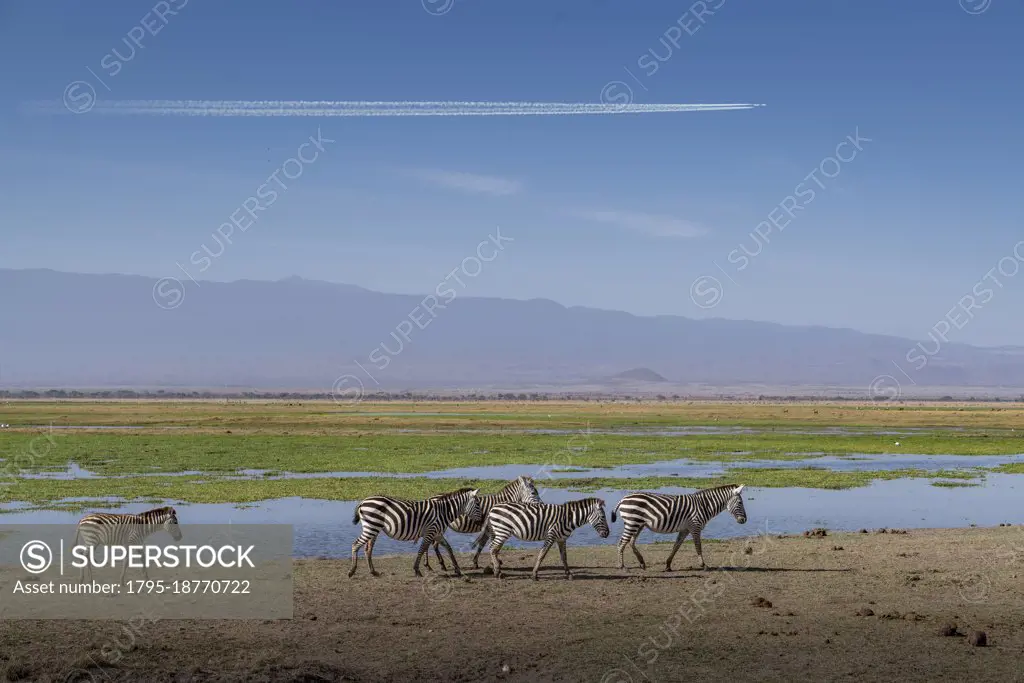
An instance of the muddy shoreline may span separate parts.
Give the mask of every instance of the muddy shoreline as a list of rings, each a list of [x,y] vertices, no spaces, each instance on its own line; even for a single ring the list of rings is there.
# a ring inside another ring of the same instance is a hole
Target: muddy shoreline
[[[296,560],[294,619],[276,621],[157,621],[130,624],[114,621],[0,621],[0,679],[42,681],[381,681],[574,680],[613,683],[672,680],[1019,680],[1024,666],[1024,526],[913,531],[905,533],[831,533],[817,537],[762,537],[705,544],[705,556],[712,570],[700,572],[691,542],[681,548],[672,573],[661,572],[671,544],[640,545],[650,569],[642,573],[627,552],[627,571],[616,570],[615,548],[568,546],[574,580],[563,580],[555,553],[549,555],[537,583],[528,578],[536,550],[508,550],[502,554],[510,578],[501,582],[472,568],[468,555],[458,556],[467,577],[454,581],[438,571],[416,580],[409,555],[374,558],[382,577],[370,577],[363,561],[355,578],[347,579],[348,561]],[[973,631],[985,631],[986,647],[969,643]],[[939,635],[949,625],[955,625],[955,635]]]

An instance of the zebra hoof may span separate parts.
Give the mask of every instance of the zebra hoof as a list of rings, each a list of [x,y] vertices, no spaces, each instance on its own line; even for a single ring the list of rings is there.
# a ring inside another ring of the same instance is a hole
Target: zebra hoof
[[[565,577],[567,580],[571,580],[574,578],[572,574],[570,573],[566,573]]]
[[[494,574],[494,570],[493,567],[484,567],[482,571],[484,575],[489,574]]]
[[[350,569],[347,575],[349,578],[353,577],[356,572],[356,570],[357,569],[354,568]]]
[[[537,574],[533,574],[531,578],[535,581],[539,581],[539,578]]]
[[[375,577],[379,577],[381,576],[380,572],[373,570],[375,571],[371,571],[371,575]]]

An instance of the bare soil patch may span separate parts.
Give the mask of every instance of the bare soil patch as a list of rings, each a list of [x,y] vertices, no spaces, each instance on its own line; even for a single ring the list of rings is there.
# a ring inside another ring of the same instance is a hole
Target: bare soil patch
[[[661,572],[670,543],[645,547],[649,570],[617,571],[614,548],[568,547],[574,581],[565,580],[550,553],[537,583],[528,577],[537,550],[506,549],[503,557],[509,578],[501,581],[470,568],[462,581],[438,573],[414,579],[411,555],[377,559],[381,577],[370,577],[363,561],[355,578],[347,579],[348,561],[296,561],[295,619],[279,621],[164,621],[142,624],[130,638],[123,623],[112,621],[9,621],[0,623],[0,679],[40,681],[577,681],[612,683],[684,680],[901,680],[905,681],[1020,680],[1024,656],[1024,528],[1005,528],[913,531],[907,534],[833,534],[846,550],[839,554],[816,538],[790,537],[756,541],[752,554],[747,540],[705,544],[705,556],[712,569],[699,572],[690,542],[675,559],[681,570]]]

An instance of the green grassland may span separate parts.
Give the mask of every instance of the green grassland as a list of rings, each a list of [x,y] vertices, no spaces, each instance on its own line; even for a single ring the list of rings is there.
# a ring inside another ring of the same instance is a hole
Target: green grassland
[[[13,427],[0,432],[0,503],[21,502],[37,506],[58,506],[64,499],[113,497],[130,500],[175,500],[198,503],[251,502],[292,496],[347,501],[378,493],[415,498],[471,484],[487,492],[499,489],[503,482],[453,479],[366,477],[316,477],[307,479],[227,478],[241,470],[318,474],[336,472],[424,473],[455,468],[515,464],[537,466],[539,480],[545,471],[569,471],[683,459],[727,463],[748,460],[794,460],[826,454],[907,454],[1002,455],[1024,453],[1024,407],[1019,404],[934,404],[895,406],[846,403],[631,403],[559,402],[385,403],[340,406],[328,401],[9,401],[0,403],[0,419]],[[590,490],[609,489],[696,488],[734,481],[752,486],[844,489],[882,479],[929,477],[944,480],[980,478],[982,471],[932,473],[916,470],[841,472],[803,466],[799,468],[747,468],[711,478],[659,477],[624,479],[596,478],[543,479],[543,486]],[[693,426],[747,426],[760,430],[753,434],[706,433],[672,436],[637,433],[647,429]],[[20,474],[63,471],[72,463],[101,476],[93,479],[24,479]],[[29,425],[140,426],[141,430],[47,429]],[[823,429],[840,425],[847,433],[817,434],[786,433],[797,428]],[[1024,465],[1006,465],[995,471],[1024,474]],[[874,432],[910,428],[917,431],[891,436]],[[559,430],[565,433],[535,433],[534,429]],[[193,472],[183,476],[141,476]]]
[[[16,428],[22,425],[126,425],[155,429],[172,427],[193,430],[251,430],[264,433],[328,430],[373,432],[401,428],[449,429],[516,428],[613,428],[708,425],[764,427],[819,427],[876,428],[889,427],[946,428],[990,430],[1019,428],[1024,422],[1024,403],[963,403],[795,402],[776,403],[747,401],[611,402],[565,401],[514,402],[507,401],[439,402],[414,402],[394,401],[352,404],[318,401],[219,400],[54,400],[10,400],[0,403],[0,419]]]
[[[343,472],[420,473],[463,467],[513,464],[548,465],[555,468],[608,467],[682,459],[722,462],[758,459],[789,460],[821,455],[914,453],[919,454],[995,455],[1024,453],[1024,437],[955,432],[924,432],[900,438],[898,448],[892,436],[866,435],[827,436],[796,434],[649,436],[582,433],[563,435],[515,433],[502,435],[471,433],[391,433],[330,436],[303,435],[192,434],[184,431],[160,434],[94,432],[88,433],[54,430],[41,440],[39,433],[0,432],[0,456],[27,472],[64,470],[70,462],[101,475],[188,472],[229,473],[241,469],[277,470],[296,473]]]
[[[57,503],[69,499],[92,499],[111,498],[148,501],[171,500],[192,503],[249,503],[281,498],[298,497],[327,500],[356,500],[383,493],[396,497],[420,498],[464,487],[479,488],[482,493],[495,493],[504,485],[505,481],[423,477],[405,478],[375,477],[281,479],[254,478],[238,479],[191,476],[124,477],[123,478],[58,480],[21,479],[0,490],[5,500],[24,502],[38,508],[76,509],[96,506],[88,501]],[[843,489],[867,485],[873,481],[909,478],[975,479],[983,476],[982,472],[968,471],[929,472],[911,469],[859,472],[838,472],[814,468],[743,468],[718,477],[705,478],[687,477],[588,478],[537,478],[538,488],[557,488],[583,492],[603,490],[623,490],[634,491],[673,487],[692,489],[732,483],[756,487],[796,487],[830,489]]]

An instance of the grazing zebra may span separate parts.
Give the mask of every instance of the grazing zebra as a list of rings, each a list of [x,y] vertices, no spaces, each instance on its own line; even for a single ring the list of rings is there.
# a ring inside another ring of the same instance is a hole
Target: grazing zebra
[[[72,547],[80,546],[91,547],[99,545],[116,546],[141,545],[146,538],[162,529],[167,531],[176,542],[180,542],[183,536],[179,527],[175,509],[171,507],[161,507],[137,514],[93,513],[84,516],[77,525],[75,538]],[[80,571],[80,581],[84,580],[86,569],[88,565],[90,582],[92,578],[92,567],[87,563]],[[120,578],[122,584],[128,568],[127,559]],[[143,575],[148,581],[148,574],[144,564],[142,570]]]
[[[643,569],[647,569],[644,560],[636,546],[636,539],[645,526],[657,533],[679,533],[666,563],[665,571],[671,571],[672,560],[688,533],[692,534],[695,547],[702,569],[706,569],[701,546],[701,531],[710,520],[727,508],[739,524],[745,524],[747,519],[741,494],[744,485],[723,485],[680,496],[643,492],[625,496],[612,511],[611,520],[615,522],[617,513],[621,514],[625,526],[618,544],[619,569],[624,569],[623,552],[628,544]]]
[[[495,577],[501,579],[501,564],[498,555],[504,543],[512,536],[527,541],[545,541],[533,568],[533,579],[537,581],[540,565],[553,544],[558,545],[566,578],[571,580],[566,554],[566,541],[573,531],[587,523],[591,524],[602,538],[608,538],[609,532],[603,500],[594,497],[557,504],[533,503],[505,503],[494,506],[489,513],[486,522],[487,530],[493,539],[490,551]]]
[[[416,576],[422,576],[418,566],[432,543],[439,543],[446,548],[451,558],[456,576],[462,575],[451,547],[443,535],[452,521],[463,515],[475,520],[481,518],[477,489],[463,488],[453,492],[437,495],[425,500],[414,501],[382,496],[371,497],[364,500],[356,507],[353,518],[353,524],[362,521],[362,532],[352,546],[352,565],[347,576],[352,577],[357,570],[358,550],[365,545],[367,562],[372,576],[379,576],[372,563],[372,550],[377,537],[381,531],[391,538],[402,541],[414,541],[422,539],[413,567]]]
[[[521,476],[510,482],[498,493],[478,496],[480,503],[482,517],[476,521],[471,520],[466,517],[460,517],[453,522],[450,527],[455,532],[468,534],[473,533],[478,535],[472,544],[476,549],[473,559],[473,569],[479,568],[479,558],[488,539],[488,533],[485,527],[485,520],[488,513],[495,505],[507,502],[527,502],[540,503],[541,499],[531,476]],[[439,541],[434,544],[434,549],[442,570],[447,572],[439,547]],[[425,566],[429,571],[429,552],[425,562]]]

